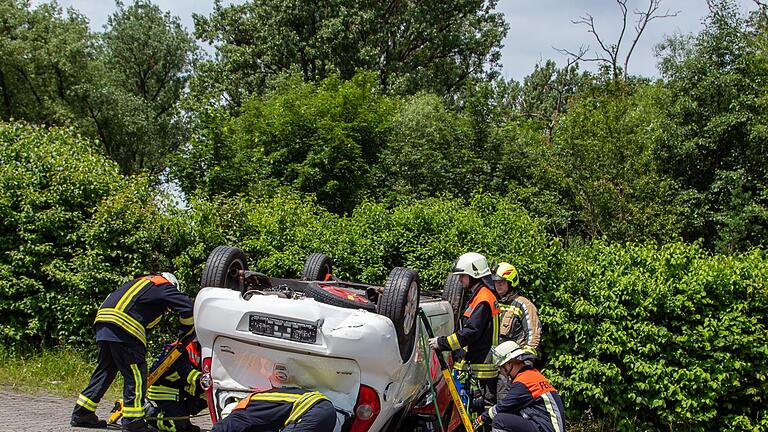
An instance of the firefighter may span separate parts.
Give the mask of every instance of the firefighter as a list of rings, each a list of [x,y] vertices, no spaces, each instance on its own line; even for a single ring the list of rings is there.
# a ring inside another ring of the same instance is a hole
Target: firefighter
[[[144,420],[144,399],[146,387],[147,364],[145,356],[147,330],[158,324],[166,310],[170,309],[178,315],[180,320],[180,333],[183,337],[193,332],[193,307],[189,297],[178,290],[179,284],[177,278],[171,273],[153,274],[138,277],[109,294],[99,309],[95,321],[96,340],[98,347],[98,362],[87,387],[79,396],[72,414],[71,425],[79,427],[104,428],[107,422],[98,419],[95,413],[98,404],[119,371],[124,378],[123,397],[124,404],[122,423],[122,430],[138,432],[155,431]]]
[[[322,393],[297,387],[282,387],[251,394],[241,400],[230,414],[214,425],[211,432],[244,432],[249,431],[272,432],[332,432],[336,424],[336,413],[334,405]]]
[[[150,406],[147,415],[153,419],[148,420],[151,425],[162,431],[187,432],[200,432],[200,428],[192,424],[187,417],[195,415],[208,406],[200,382],[200,343],[195,339],[185,347],[185,355],[180,356],[162,376],[152,385],[147,390],[147,396]],[[167,416],[171,419],[163,419]]]
[[[491,271],[484,256],[470,251],[460,256],[454,265],[452,273],[459,276],[459,281],[465,289],[471,290],[471,297],[467,308],[462,315],[459,330],[448,336],[429,339],[431,349],[456,352],[465,349],[464,359],[455,363],[454,368],[460,371],[468,370],[480,387],[471,389],[476,392],[480,390],[487,403],[494,403],[496,398],[498,370],[494,364],[490,362],[489,353],[492,347],[498,345],[498,320],[500,312],[497,295],[492,288]],[[483,401],[479,398],[474,400]]]
[[[537,369],[533,368],[532,363],[535,356],[521,347],[515,341],[507,341],[492,350],[494,362],[499,368],[501,375],[508,376],[512,382],[509,391],[499,403],[491,407],[480,416],[476,422],[476,428],[484,424],[491,424],[493,432],[564,432],[565,428],[564,409],[563,403],[554,387]]]
[[[538,316],[537,308],[531,301],[518,293],[519,277],[517,269],[509,263],[503,262],[498,264],[492,277],[496,291],[500,297],[500,305],[501,313],[499,337],[501,341],[513,340],[524,349],[538,357],[538,346],[540,341],[542,326]]]
[[[501,342],[509,340],[516,342],[524,350],[536,356],[539,355],[538,348],[542,331],[542,325],[539,319],[536,306],[527,298],[519,294],[518,287],[520,283],[517,269],[509,263],[503,262],[497,265],[492,276],[497,293],[501,297],[500,302],[501,315],[499,336]],[[502,399],[511,383],[504,375],[499,377],[497,395],[498,399]]]

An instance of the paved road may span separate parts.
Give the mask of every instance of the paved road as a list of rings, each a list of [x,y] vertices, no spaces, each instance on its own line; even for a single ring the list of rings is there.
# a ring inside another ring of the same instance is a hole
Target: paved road
[[[95,429],[74,428],[69,426],[71,413],[76,397],[67,398],[58,396],[40,395],[29,395],[0,389],[0,432],[17,432],[21,431],[40,432],[78,432],[95,431]],[[206,430],[210,429],[211,423],[208,415],[192,419],[193,423]],[[103,401],[96,413],[100,418],[107,419],[112,404]]]

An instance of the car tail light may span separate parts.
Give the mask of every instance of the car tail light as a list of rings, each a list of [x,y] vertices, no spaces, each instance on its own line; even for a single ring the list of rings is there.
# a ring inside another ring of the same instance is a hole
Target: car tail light
[[[365,385],[361,385],[354,411],[355,415],[355,419],[351,427],[350,432],[367,432],[380,412],[381,408],[379,397],[376,391],[372,388]]]
[[[213,393],[213,380],[211,374],[211,369],[212,357],[205,357],[202,362],[202,374],[200,380],[201,386],[205,392],[211,420],[213,424],[217,424],[217,419],[214,402]]]

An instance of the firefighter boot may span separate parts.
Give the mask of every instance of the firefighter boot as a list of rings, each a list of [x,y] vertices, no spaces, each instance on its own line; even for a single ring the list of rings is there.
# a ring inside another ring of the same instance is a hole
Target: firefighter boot
[[[78,415],[75,413],[73,413],[70,423],[70,425],[74,427],[89,428],[106,428],[107,424],[105,420],[100,420],[95,413],[90,413],[83,415]]]
[[[158,432],[158,429],[151,426],[142,418],[140,419],[132,420],[128,422],[122,424],[122,430],[130,432]]]

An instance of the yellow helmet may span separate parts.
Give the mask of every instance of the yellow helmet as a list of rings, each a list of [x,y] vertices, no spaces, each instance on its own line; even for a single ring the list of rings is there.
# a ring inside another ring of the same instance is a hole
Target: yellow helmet
[[[506,262],[503,262],[498,264],[496,268],[493,277],[492,275],[493,280],[504,280],[508,281],[511,287],[517,287],[519,284],[519,277],[517,269],[511,264]]]

